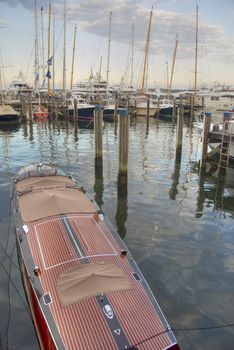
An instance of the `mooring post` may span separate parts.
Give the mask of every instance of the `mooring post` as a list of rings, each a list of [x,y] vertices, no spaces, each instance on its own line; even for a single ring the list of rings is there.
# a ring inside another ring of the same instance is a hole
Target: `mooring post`
[[[228,126],[228,124],[226,122],[230,120],[231,120],[231,113],[229,112],[224,112],[223,115],[223,130],[227,130]]]
[[[103,115],[102,106],[100,105],[96,105],[95,108],[94,121],[95,141],[95,166],[98,167],[102,167],[103,159],[102,161],[103,154],[102,135],[102,129]]]
[[[127,183],[128,167],[128,154],[129,134],[129,118],[127,109],[121,108],[123,109],[119,109],[119,162],[118,181],[118,185],[126,185]]]
[[[177,108],[176,105],[176,100],[174,97],[173,102],[173,113],[172,116],[174,120],[176,117]]]
[[[114,118],[114,122],[117,123],[118,117],[118,113],[119,103],[119,99],[117,95],[116,95],[115,99],[115,103]]]
[[[183,130],[184,114],[184,108],[182,104],[180,104],[178,110],[177,126],[176,143],[176,155],[178,159],[181,157],[182,149]]]
[[[78,118],[77,102],[77,101],[76,97],[74,100],[74,119],[77,120]]]
[[[206,112],[203,121],[203,127],[202,144],[202,150],[200,166],[200,171],[204,170],[205,162],[204,162],[207,158],[207,154],[209,138],[210,125],[212,113],[208,112]]]
[[[150,104],[150,100],[148,96],[147,101],[147,116],[146,114],[147,120],[147,124],[149,121],[149,116]]]
[[[21,101],[22,105],[22,112],[21,112],[23,120],[25,121],[26,119],[26,101],[24,96]]]
[[[191,95],[190,98],[190,119],[192,120],[193,119],[194,111],[194,101],[195,103],[194,99],[194,95]]]
[[[32,106],[31,97],[31,93],[29,93],[28,98],[28,107],[29,115],[29,119],[32,120]]]

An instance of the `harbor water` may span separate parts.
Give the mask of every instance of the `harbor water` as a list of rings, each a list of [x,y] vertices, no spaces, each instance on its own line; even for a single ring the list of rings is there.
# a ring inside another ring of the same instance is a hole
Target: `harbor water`
[[[234,176],[230,175],[225,179],[218,178],[212,173],[199,175],[198,164],[201,149],[199,132],[191,125],[183,125],[183,145],[181,162],[175,161],[176,135],[176,124],[151,119],[148,128],[145,119],[134,119],[130,121],[129,138],[128,185],[123,188],[117,187],[118,167],[118,130],[113,123],[103,123],[103,173],[95,171],[95,148],[94,129],[81,127],[67,121],[28,122],[16,128],[0,129],[0,186],[1,190],[0,203],[0,349],[19,349],[26,350],[39,348],[22,284],[19,268],[15,235],[10,206],[10,187],[18,170],[25,165],[41,162],[52,165],[72,175],[103,210],[124,240],[143,273],[177,338],[182,350],[221,350],[234,348]]]

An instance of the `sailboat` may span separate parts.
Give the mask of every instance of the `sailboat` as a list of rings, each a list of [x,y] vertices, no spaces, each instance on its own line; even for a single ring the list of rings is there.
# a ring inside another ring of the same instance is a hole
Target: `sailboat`
[[[38,90],[39,74],[39,64],[38,45],[38,32],[37,5],[37,1],[35,0],[35,92],[37,97],[38,95],[38,101],[37,105],[34,109],[33,114],[33,118],[38,119],[43,119],[48,118],[49,115],[48,110],[45,106],[41,104],[40,90]]]
[[[173,59],[170,77],[170,81],[169,82],[168,75],[168,62],[167,65],[167,98],[164,98],[159,104],[159,109],[157,113],[157,115],[160,119],[160,117],[168,119],[168,118],[172,118],[173,111],[174,107],[173,101],[171,99],[171,91],[173,78],[175,63],[176,55],[178,44],[178,35],[177,33],[176,40],[173,56]]]
[[[9,105],[0,105],[0,125],[15,125],[20,123],[20,119],[19,114],[17,111],[15,111],[13,107]]]
[[[151,99],[150,98],[148,103],[147,98],[147,97],[145,93],[145,84],[147,72],[148,59],[149,49],[150,34],[151,28],[152,15],[153,13],[151,9],[149,22],[147,35],[145,52],[144,63],[143,75],[142,78],[141,95],[135,96],[130,99],[130,104],[134,105],[136,113],[136,115],[141,116],[146,116],[147,112],[147,109],[149,109],[149,116],[153,117],[157,111],[158,109],[156,102],[155,100],[155,102]]]
[[[115,108],[115,100],[111,97],[109,95],[109,72],[110,54],[111,35],[112,13],[112,12],[110,12],[109,26],[109,30],[108,49],[107,68],[106,88],[106,105],[103,109],[103,119],[106,121],[112,121],[114,120]]]

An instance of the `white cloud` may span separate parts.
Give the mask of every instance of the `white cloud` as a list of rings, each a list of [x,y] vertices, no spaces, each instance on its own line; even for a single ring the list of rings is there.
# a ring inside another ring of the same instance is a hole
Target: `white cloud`
[[[129,44],[131,36],[131,28],[133,21],[135,24],[135,34],[136,46],[142,50],[145,46],[145,42],[150,10],[152,2],[137,0],[88,0],[82,0],[78,1],[74,0],[67,0],[67,16],[69,22],[73,22],[78,24],[78,30],[87,32],[101,36],[108,36],[108,32],[109,12],[112,11],[112,39],[118,42]],[[187,59],[193,57],[194,53],[195,39],[195,14],[187,13],[181,13],[169,11],[157,11],[157,6],[153,13],[151,36],[151,53],[158,55],[163,55],[166,59],[171,58],[175,42],[176,32],[179,36],[178,59],[183,58]],[[234,40],[226,38],[223,29],[217,25],[206,23],[202,23],[199,33],[199,48],[205,49],[213,58],[220,60],[230,60],[230,56],[233,57],[234,53],[233,49],[234,45]],[[30,0],[0,0],[4,3],[13,6],[20,4],[28,10],[34,11],[34,1]],[[56,14],[61,20],[63,16],[64,2],[63,0],[52,1],[52,7],[54,6]],[[39,3],[44,5],[46,10],[48,6],[48,1],[44,0]]]

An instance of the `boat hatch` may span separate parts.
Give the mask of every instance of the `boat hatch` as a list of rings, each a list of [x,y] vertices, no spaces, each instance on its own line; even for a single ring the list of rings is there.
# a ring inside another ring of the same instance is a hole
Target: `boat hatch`
[[[86,264],[67,270],[60,274],[57,281],[57,290],[62,306],[67,306],[100,294],[113,292],[117,291],[133,289],[133,287],[124,272],[124,271],[114,264],[102,262],[92,263]],[[110,314],[110,309],[106,306],[106,313]]]

